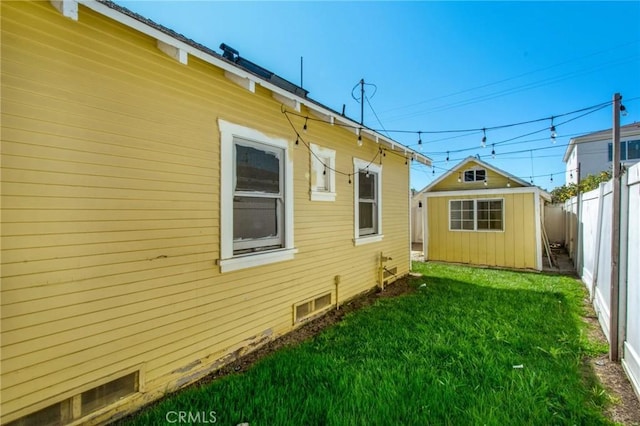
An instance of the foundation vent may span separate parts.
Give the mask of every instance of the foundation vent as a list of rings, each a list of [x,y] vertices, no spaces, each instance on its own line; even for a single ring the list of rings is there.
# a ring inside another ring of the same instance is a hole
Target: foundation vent
[[[28,415],[20,418],[7,424],[6,426],[58,426],[70,423],[93,412],[97,411],[114,403],[122,398],[138,391],[138,372],[136,371],[81,393]]]
[[[327,307],[331,306],[331,293],[327,293],[319,296],[317,296],[311,299],[294,305],[294,323],[300,322],[311,317],[320,312]]]

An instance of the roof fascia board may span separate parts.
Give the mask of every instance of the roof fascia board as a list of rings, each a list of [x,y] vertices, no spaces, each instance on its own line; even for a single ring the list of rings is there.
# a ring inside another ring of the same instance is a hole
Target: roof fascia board
[[[463,190],[456,190],[433,192],[427,192],[423,194],[426,198],[448,197],[457,196],[495,195],[513,194],[530,193],[541,193],[540,189],[536,187],[517,187],[515,188],[497,188],[485,189]]]
[[[252,74],[237,67],[236,65],[201,50],[151,26],[95,0],[72,0],[92,10],[160,41],[219,68],[242,79],[253,81],[283,98],[288,99],[296,105],[304,105],[311,110],[315,110],[322,114],[333,117],[347,126],[358,128],[362,127],[362,131],[374,134],[378,141],[383,141],[394,150],[399,143],[368,129],[349,119],[333,112],[308,99],[300,97],[259,78]],[[403,146],[403,151],[411,153],[414,158],[423,164],[431,166],[431,159],[412,149]]]

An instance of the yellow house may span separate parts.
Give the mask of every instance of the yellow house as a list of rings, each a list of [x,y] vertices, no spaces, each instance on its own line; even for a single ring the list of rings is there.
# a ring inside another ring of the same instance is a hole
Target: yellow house
[[[101,423],[118,418],[167,393],[193,382],[240,355],[367,290],[407,274],[410,268],[409,177],[411,160],[429,164],[430,160],[310,99],[305,90],[248,61],[226,45],[221,55],[112,3],[86,0],[1,2],[2,59],[1,388],[1,424],[18,425]]]
[[[541,189],[473,157],[468,157],[449,171],[433,182],[413,197],[414,211],[418,212],[419,221],[414,220],[414,227],[417,222],[424,224],[422,237],[425,260],[429,260],[500,267],[541,270],[543,251],[543,225],[544,203],[550,201],[550,195]]]

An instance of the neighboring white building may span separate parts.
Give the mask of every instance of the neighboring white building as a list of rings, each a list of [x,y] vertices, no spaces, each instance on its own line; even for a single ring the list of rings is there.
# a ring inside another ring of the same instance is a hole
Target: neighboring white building
[[[563,160],[566,164],[565,180],[566,184],[577,183],[578,176],[576,172],[579,164],[581,177],[585,177],[592,174],[596,174],[604,170],[610,170],[612,163],[612,128],[584,135],[571,139],[564,156]],[[640,124],[638,122],[620,127],[621,141],[621,161],[627,167],[640,161]]]

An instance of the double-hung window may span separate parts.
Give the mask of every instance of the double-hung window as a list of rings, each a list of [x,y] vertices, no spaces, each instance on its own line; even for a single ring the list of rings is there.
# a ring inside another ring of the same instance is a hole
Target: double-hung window
[[[220,263],[221,273],[291,259],[296,251],[293,245],[293,167],[289,158],[289,142],[283,139],[270,137],[256,130],[218,119],[221,137],[220,236]]]
[[[449,226],[450,230],[459,231],[504,231],[504,199],[480,199],[472,200],[450,200],[449,205]]]
[[[355,194],[354,199],[355,221],[355,240],[356,245],[382,240],[382,193],[381,189],[382,167],[359,159],[354,159],[354,178]]]
[[[233,141],[234,153],[234,177],[235,181],[233,199],[233,242],[234,254],[238,254],[268,249],[281,248],[283,244],[283,214],[285,201],[283,191],[283,164],[284,150],[279,148],[239,138],[234,137]]]

